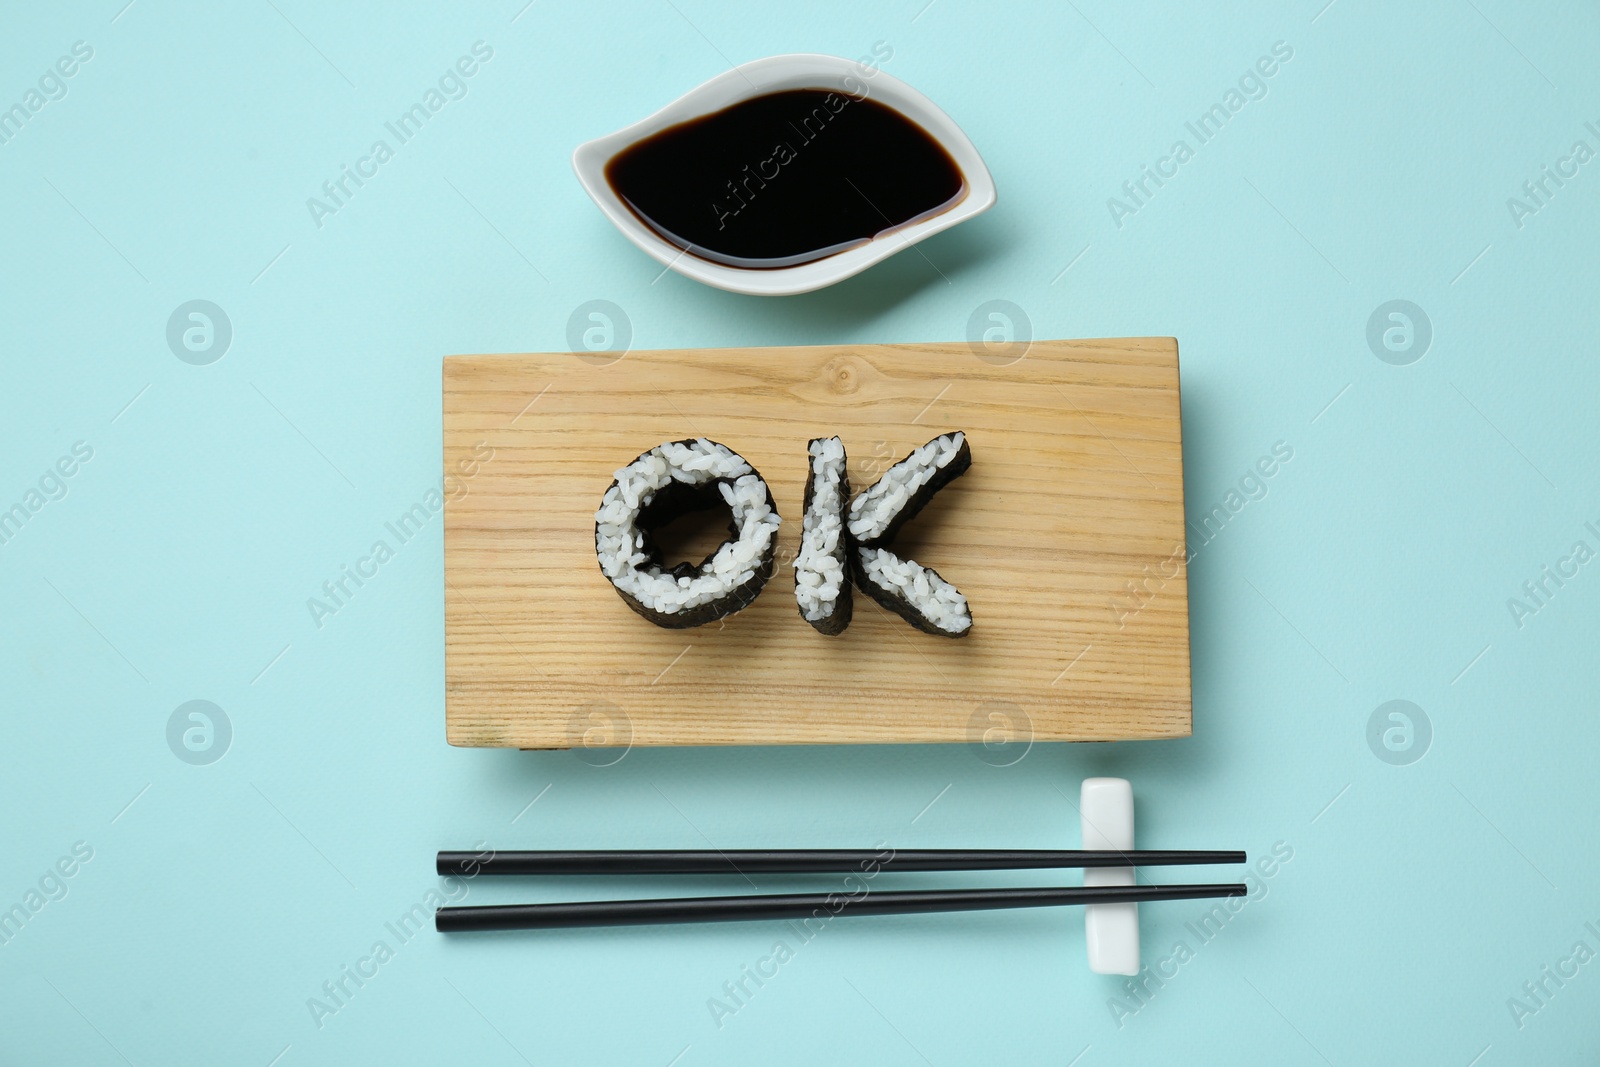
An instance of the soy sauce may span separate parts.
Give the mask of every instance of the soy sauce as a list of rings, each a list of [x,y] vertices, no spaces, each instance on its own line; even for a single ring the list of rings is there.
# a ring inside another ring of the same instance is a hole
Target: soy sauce
[[[606,163],[605,176],[612,189],[647,226],[676,247],[712,262],[744,268],[773,269],[815,261],[862,244],[883,233],[926,218],[960,201],[967,188],[958,165],[932,136],[901,113],[871,99],[823,89],[799,89],[758,96],[697,119],[667,128],[623,150]]]

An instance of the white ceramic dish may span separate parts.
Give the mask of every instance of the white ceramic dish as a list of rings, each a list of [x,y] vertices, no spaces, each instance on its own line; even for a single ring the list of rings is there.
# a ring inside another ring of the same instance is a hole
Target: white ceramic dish
[[[822,54],[787,54],[756,60],[714,77],[650,116],[616,132],[582,144],[573,153],[573,166],[580,183],[610,221],[633,243],[664,266],[703,283],[729,291],[755,295],[790,295],[812,291],[848,278],[930,236],[988,210],[996,202],[995,184],[979,153],[961,129],[927,97],[880,70],[865,76],[860,63]],[[766,93],[808,88],[836,90],[860,98],[862,94],[899,111],[929,133],[958,165],[966,184],[965,196],[936,215],[880,235],[862,245],[810,262],[784,268],[754,269],[729,266],[702,259],[666,241],[644,224],[615,193],[604,176],[605,164],[623,148],[674,125],[692,120]]]

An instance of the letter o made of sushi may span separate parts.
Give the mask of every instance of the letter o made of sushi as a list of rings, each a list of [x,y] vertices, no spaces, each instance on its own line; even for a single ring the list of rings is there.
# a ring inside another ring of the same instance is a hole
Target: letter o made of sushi
[[[745,459],[722,444],[701,438],[663,443],[647,451],[619,470],[595,514],[595,543],[600,569],[629,608],[660,627],[679,629],[697,626],[734,614],[752,603],[773,573],[780,519],[767,484]],[[697,565],[682,561],[669,567],[652,534],[682,515],[723,507],[730,511],[729,538]]]

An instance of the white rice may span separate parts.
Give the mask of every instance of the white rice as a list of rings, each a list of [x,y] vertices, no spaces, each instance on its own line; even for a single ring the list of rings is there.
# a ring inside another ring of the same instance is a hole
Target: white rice
[[[913,561],[901,559],[884,548],[863,548],[859,550],[862,565],[868,580],[895,592],[912,605],[921,615],[938,628],[952,634],[963,633],[973,625],[968,602],[960,591],[930,570]]]
[[[811,502],[804,515],[800,549],[793,562],[796,600],[804,618],[811,621],[822,620],[830,614],[847,579],[840,548],[844,533],[842,521],[843,502],[841,489],[846,460],[844,447],[838,437],[814,440],[809,446],[813,492]]]
[[[677,614],[722,599],[754,577],[771,547],[781,518],[768,504],[768,486],[743,458],[724,446],[702,438],[688,442],[669,442],[653,448],[616,472],[616,483],[608,489],[596,514],[596,551],[602,570],[618,589],[650,609],[663,614]],[[693,578],[676,578],[662,571],[644,551],[645,535],[637,526],[640,513],[660,489],[675,481],[694,486],[720,480],[719,492],[731,510],[738,536],[721,545],[711,560]]]
[[[931,481],[937,472],[955,459],[964,441],[964,432],[958,431],[939,437],[916,449],[908,456],[888,469],[878,481],[851,502],[849,530],[856,539],[866,541],[882,536],[894,518],[916,492]]]

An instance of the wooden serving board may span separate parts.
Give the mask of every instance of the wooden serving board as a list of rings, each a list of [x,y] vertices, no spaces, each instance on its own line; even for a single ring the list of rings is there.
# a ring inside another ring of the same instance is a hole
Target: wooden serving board
[[[454,745],[547,748],[604,745],[683,745],[1137,739],[1188,736],[1191,719],[1178,359],[1174,339],[1034,342],[1024,359],[1002,367],[980,359],[964,344],[631,352],[607,366],[573,353],[451,357],[444,360],[444,411],[447,736]],[[632,613],[597,568],[592,516],[616,469],[660,442],[700,435],[721,442],[745,457],[768,481],[781,516],[777,572],[751,607],[718,623],[684,631],[658,628]],[[938,571],[969,597],[975,624],[969,636],[955,640],[920,633],[856,592],[854,621],[841,637],[820,636],[797,614],[790,566],[799,538],[809,438],[841,435],[857,492],[916,445],[956,428],[967,431],[974,463],[903,532],[894,549]]]

